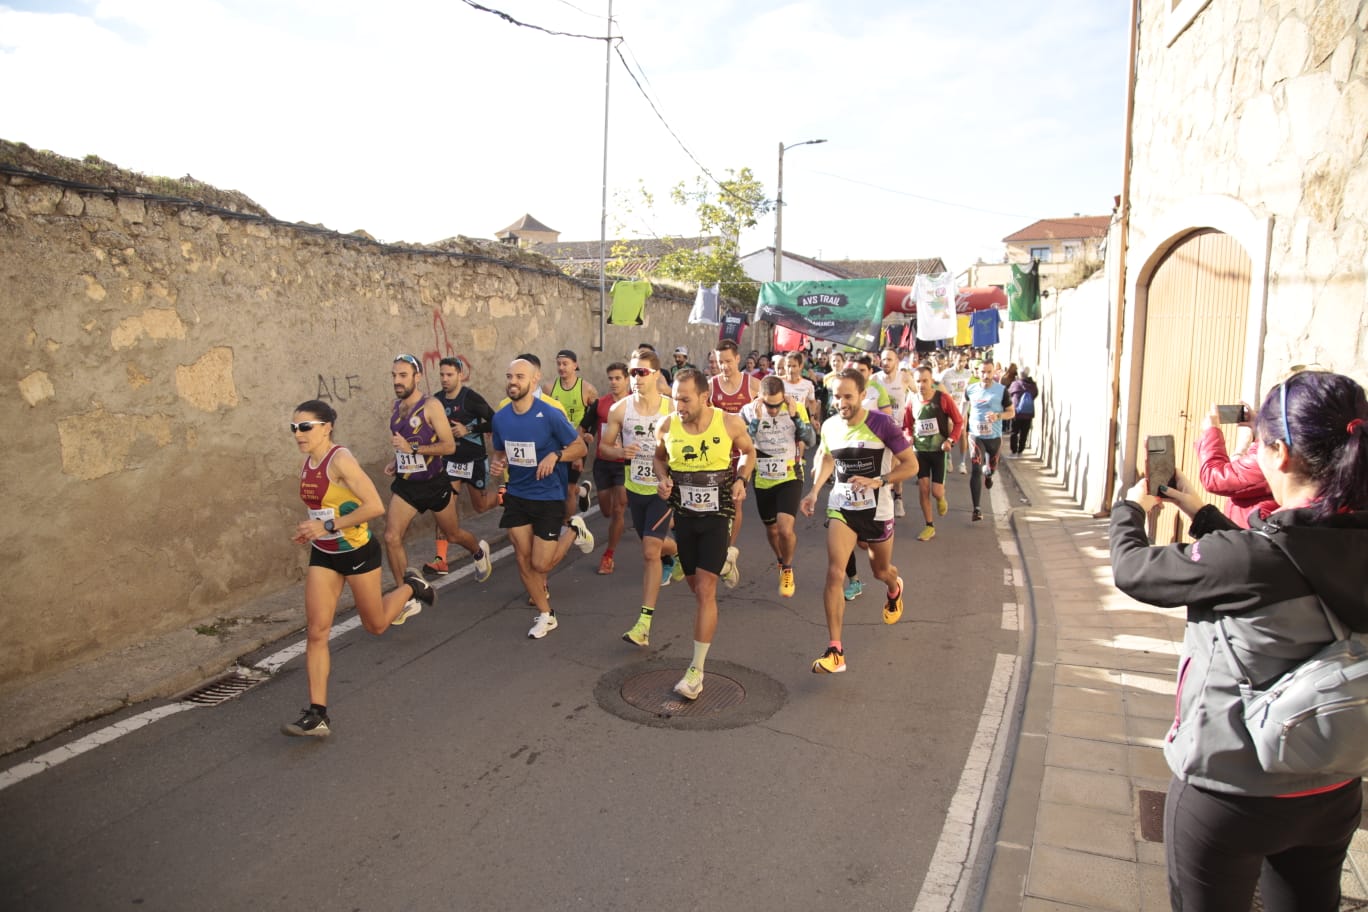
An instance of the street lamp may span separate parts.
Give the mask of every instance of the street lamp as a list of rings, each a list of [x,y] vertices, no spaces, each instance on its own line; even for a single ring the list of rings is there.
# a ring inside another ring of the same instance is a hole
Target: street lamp
[[[816,139],[786,145],[782,141],[779,145],[776,211],[775,245],[773,280],[777,282],[782,280],[782,223],[783,201],[783,162],[784,152],[789,149],[804,145],[826,143],[826,139]]]

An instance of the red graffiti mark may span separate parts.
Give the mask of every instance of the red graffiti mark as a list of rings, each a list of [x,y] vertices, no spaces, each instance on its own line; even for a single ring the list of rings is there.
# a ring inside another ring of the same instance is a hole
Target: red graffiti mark
[[[444,319],[439,309],[434,307],[432,323],[435,347],[422,353],[423,370],[425,375],[425,385],[430,394],[432,390],[432,377],[437,374],[441,359],[445,357],[457,357],[462,365],[462,383],[468,381],[470,374],[470,363],[468,359],[456,351],[450,341]]]

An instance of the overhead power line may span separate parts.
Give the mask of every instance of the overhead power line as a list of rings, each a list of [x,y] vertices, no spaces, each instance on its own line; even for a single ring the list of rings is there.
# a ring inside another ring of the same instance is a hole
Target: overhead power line
[[[553,30],[537,25],[520,21],[509,14],[499,10],[489,8],[471,0],[462,0],[469,6],[477,10],[494,15],[514,25],[534,29],[550,35],[578,38],[602,42],[608,40],[605,36],[597,36]]]

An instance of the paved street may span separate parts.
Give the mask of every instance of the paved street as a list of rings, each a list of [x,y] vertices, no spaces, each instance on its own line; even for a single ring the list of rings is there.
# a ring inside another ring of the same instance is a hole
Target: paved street
[[[573,552],[550,581],[560,627],[541,642],[524,638],[532,616],[509,556],[498,561],[490,584],[450,580],[437,607],[379,638],[354,630],[334,640],[330,707],[335,733],[324,742],[285,738],[277,729],[307,703],[302,659],[293,659],[270,679],[223,705],[174,714],[0,791],[0,892],[22,909],[563,909],[781,909],[831,905],[870,910],[948,907],[947,895],[970,888],[958,866],[971,851],[969,827],[986,813],[975,790],[987,762],[1003,707],[1003,675],[1019,649],[1011,574],[994,520],[969,524],[967,479],[955,474],[949,484],[952,507],[933,543],[917,543],[918,518],[901,520],[895,554],[908,588],[907,613],[897,626],[882,625],[878,584],[849,606],[844,639],[851,671],[841,676],[813,676],[808,666],[827,644],[820,595],[826,548],[820,521],[799,519],[798,595],[781,600],[761,526],[748,502],[742,544],[743,584],[722,596],[720,630],[708,660],[709,688],[735,681],[745,699],[700,718],[673,715],[684,707],[665,693],[691,655],[692,598],[682,583],[663,591],[649,649],[637,649],[618,638],[635,617],[640,587],[635,537],[628,531],[612,577],[596,576],[597,556]],[[118,720],[103,718],[3,759],[6,770]],[[651,689],[634,675],[663,669],[658,714],[626,706],[619,692]],[[1001,483],[992,493],[999,515],[1016,499]],[[297,637],[245,658],[248,666]]]

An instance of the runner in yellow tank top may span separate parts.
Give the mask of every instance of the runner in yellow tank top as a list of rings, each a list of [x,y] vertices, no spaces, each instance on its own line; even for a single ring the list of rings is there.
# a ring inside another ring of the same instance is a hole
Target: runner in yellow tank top
[[[696,601],[693,662],[674,690],[686,699],[695,700],[702,691],[704,663],[717,626],[716,584],[727,558],[732,513],[746,497],[746,485],[755,467],[755,449],[742,418],[709,405],[708,380],[697,369],[684,369],[676,376],[673,387],[675,413],[657,425],[655,463],[659,495],[675,506],[675,531],[680,561]],[[733,448],[740,454],[734,470],[729,467]]]
[[[595,387],[580,376],[576,352],[567,349],[557,352],[556,363],[558,378],[549,385],[546,391],[549,398],[559,404],[574,428],[579,429],[586,411],[594,407],[599,395]],[[592,484],[587,480],[580,482],[585,460],[581,458],[570,464],[568,470],[566,505],[566,518],[567,522],[582,509],[587,509],[592,495]],[[581,436],[588,443],[590,438],[580,430]]]

